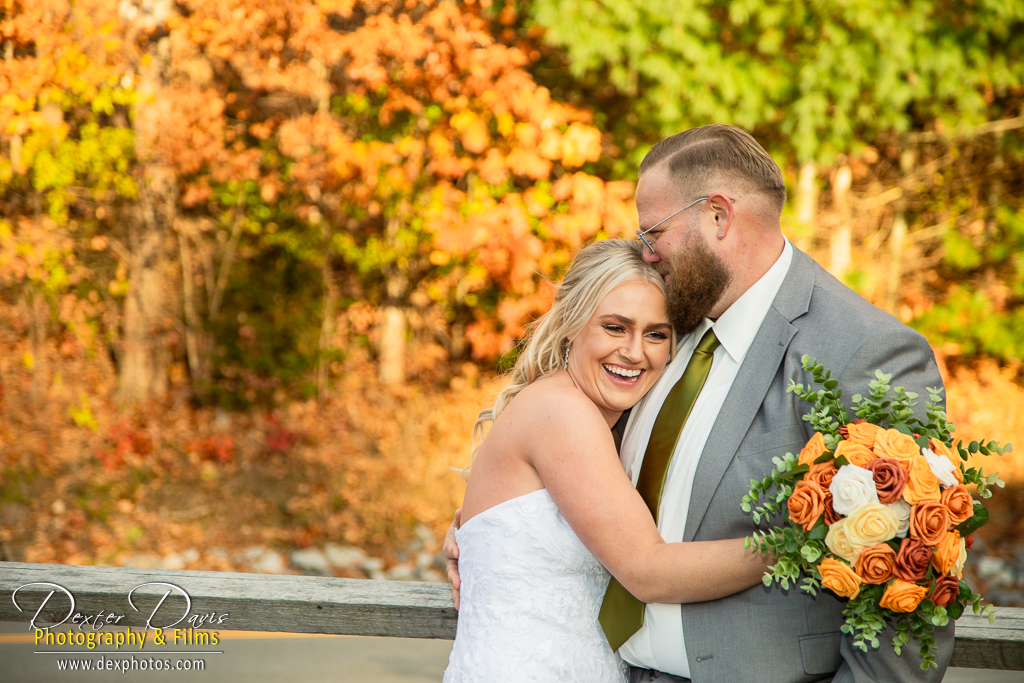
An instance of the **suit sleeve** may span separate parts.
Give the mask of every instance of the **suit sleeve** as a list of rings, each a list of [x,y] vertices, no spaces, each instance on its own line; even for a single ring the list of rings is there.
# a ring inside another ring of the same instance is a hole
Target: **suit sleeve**
[[[895,326],[868,337],[852,356],[839,377],[841,384],[851,395],[842,397],[848,402],[853,393],[863,393],[869,382],[875,379],[875,370],[879,369],[893,376],[889,384],[918,394],[915,412],[919,419],[925,419],[925,402],[930,398],[926,388],[944,387],[932,350],[923,336],[906,326]],[[922,659],[916,641],[912,640],[899,657],[892,649],[893,628],[888,628],[881,634],[879,648],[865,653],[854,647],[852,637],[844,635],[841,644],[842,664],[832,683],[864,683],[876,681],[880,683],[907,680],[938,683],[942,680],[951,657],[954,643],[954,625],[952,620],[946,627],[935,627],[934,636],[937,643],[936,657],[939,668],[931,668],[926,672],[920,669]]]

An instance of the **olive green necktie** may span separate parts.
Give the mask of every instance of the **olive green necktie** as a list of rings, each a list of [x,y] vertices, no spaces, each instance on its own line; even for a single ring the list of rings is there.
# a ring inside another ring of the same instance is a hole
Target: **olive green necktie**
[[[657,524],[661,497],[666,475],[678,438],[709,373],[714,352],[720,343],[710,328],[698,344],[682,376],[668,394],[655,421],[641,467],[636,487]],[[645,605],[634,597],[613,577],[609,583],[599,615],[599,620],[613,651],[617,649],[643,625]]]

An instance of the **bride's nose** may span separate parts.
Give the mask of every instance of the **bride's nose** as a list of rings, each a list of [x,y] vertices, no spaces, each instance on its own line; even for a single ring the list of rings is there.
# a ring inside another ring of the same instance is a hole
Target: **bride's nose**
[[[624,342],[619,351],[621,357],[626,361],[630,363],[639,363],[643,356],[643,339],[641,334],[629,335]]]

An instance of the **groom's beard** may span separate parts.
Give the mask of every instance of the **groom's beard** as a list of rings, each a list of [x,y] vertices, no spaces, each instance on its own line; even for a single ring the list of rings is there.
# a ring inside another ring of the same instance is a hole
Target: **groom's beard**
[[[672,279],[669,285],[668,310],[670,321],[679,336],[689,334],[701,323],[721,297],[731,280],[731,275],[722,259],[712,251],[700,233],[694,230],[687,244],[670,259]]]

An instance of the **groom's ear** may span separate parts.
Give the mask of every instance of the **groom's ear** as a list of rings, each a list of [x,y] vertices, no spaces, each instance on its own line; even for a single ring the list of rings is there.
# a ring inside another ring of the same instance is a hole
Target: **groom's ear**
[[[735,215],[734,210],[733,201],[728,197],[721,193],[711,193],[708,198],[708,207],[712,210],[713,216],[714,228],[716,232],[715,236],[719,241],[728,236]]]

